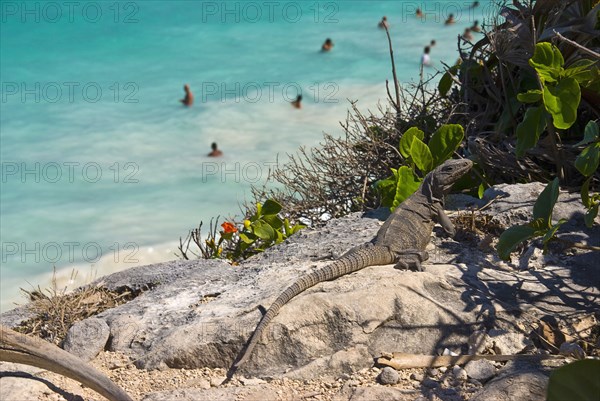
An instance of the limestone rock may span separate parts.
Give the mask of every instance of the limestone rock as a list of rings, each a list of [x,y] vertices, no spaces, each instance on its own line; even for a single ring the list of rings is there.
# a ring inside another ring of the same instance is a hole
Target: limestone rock
[[[517,271],[520,262],[502,265],[493,252],[482,252],[478,247],[449,238],[436,226],[424,273],[395,270],[392,266],[372,266],[330,282],[320,283],[291,300],[270,324],[247,363],[239,373],[248,377],[287,377],[303,379],[334,378],[371,366],[374,358],[386,352],[402,352],[435,355],[438,349],[465,349],[472,331],[509,330],[523,319],[539,319],[541,312],[559,317],[577,312],[597,312],[600,293],[600,270],[595,268],[596,257],[592,252],[580,250],[570,255],[551,252],[535,262],[538,269]],[[279,294],[302,274],[373,238],[381,225],[381,220],[354,215],[332,220],[324,228],[303,230],[279,245],[236,266],[220,260],[176,261],[134,268],[105,277],[94,283],[112,290],[125,289],[143,292],[136,299],[96,316],[110,327],[109,349],[124,352],[142,368],[155,369],[163,367],[184,368],[218,367],[228,368],[253,331],[261,316],[258,306],[268,307]],[[536,198],[543,188],[540,183],[518,186],[498,186],[486,192],[486,203],[496,194],[509,195],[492,203],[487,210],[498,222],[508,226],[528,221]],[[579,194],[561,194],[554,218],[573,217],[573,222],[562,226],[559,235],[600,246],[600,227],[584,228]],[[26,314],[12,311],[0,317],[3,323],[13,326]],[[474,203],[462,195],[455,205]]]
[[[496,371],[495,367],[490,361],[483,359],[471,361],[466,364],[464,369],[469,377],[482,382],[486,382],[495,375]]]
[[[548,377],[545,373],[536,371],[530,372],[516,372],[499,377],[491,381],[479,392],[470,401],[487,401],[491,400],[498,401],[546,401],[546,388],[548,381]]]
[[[375,400],[396,401],[413,401],[418,394],[418,392],[411,393],[391,387],[377,386],[370,387],[353,387],[355,388],[348,387],[339,392],[331,401],[371,401]]]
[[[110,333],[110,328],[104,320],[96,318],[90,318],[77,322],[70,327],[63,343],[63,348],[67,351],[79,357],[85,361],[89,361],[95,358],[99,353],[105,349]]]
[[[382,384],[387,385],[393,385],[399,382],[399,373],[394,369],[390,367],[386,367],[384,368],[383,368],[379,376],[379,380]]]

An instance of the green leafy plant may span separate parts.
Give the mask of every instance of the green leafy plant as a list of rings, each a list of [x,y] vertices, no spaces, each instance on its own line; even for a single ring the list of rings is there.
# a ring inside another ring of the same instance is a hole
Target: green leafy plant
[[[517,98],[520,102],[528,104],[538,104],[530,107],[526,110],[523,120],[518,124],[516,131],[517,138],[516,153],[518,157],[522,157],[527,150],[535,146],[550,122],[554,128],[563,130],[571,127],[577,119],[577,112],[581,99],[581,87],[590,87],[597,84],[598,68],[595,61],[584,59],[580,59],[568,68],[564,68],[565,62],[562,54],[556,46],[546,42],[536,44],[533,56],[529,60],[529,65],[534,68],[538,77],[539,87],[518,94]]]
[[[561,401],[568,400],[591,401],[597,401],[600,396],[600,382],[597,377],[600,377],[600,361],[591,359],[586,359],[573,362],[554,370],[550,376],[547,389],[547,401]]]
[[[422,177],[450,158],[460,145],[464,137],[464,130],[462,126],[457,124],[444,124],[433,133],[427,144],[424,142],[425,132],[415,127],[409,128],[401,137],[399,143],[399,152],[403,157],[406,164],[397,169],[391,168],[393,175],[376,183],[375,188],[379,191],[383,205],[394,209],[403,201],[416,191],[422,181]],[[421,173],[420,177],[417,172]]]
[[[585,127],[583,140],[575,145],[587,145],[575,160],[575,166],[581,174],[587,177],[581,189],[581,197],[583,205],[588,209],[584,217],[587,226],[591,227],[596,216],[597,216],[600,203],[600,194],[590,194],[589,189],[593,174],[597,171],[600,163],[600,131],[598,125],[595,121],[590,121]]]
[[[552,212],[559,195],[559,183],[557,177],[546,186],[536,201],[533,208],[533,221],[525,225],[519,225],[511,227],[504,231],[500,236],[497,246],[497,250],[500,257],[505,260],[509,259],[510,255],[520,243],[535,237],[543,237],[542,241],[545,253],[549,241],[553,238],[556,232],[567,220],[562,218],[555,224],[552,223]]]
[[[185,240],[180,239],[179,251],[184,259],[189,259],[188,253],[208,259],[225,258],[234,261],[245,259],[283,241],[306,226],[297,223],[292,225],[287,218],[282,219],[278,216],[282,209],[281,203],[269,198],[264,204],[257,203],[256,208],[249,217],[245,220],[240,228],[234,223],[226,221],[221,224],[222,230],[217,232],[217,225],[211,221],[210,229],[205,240],[201,236],[202,222],[198,228],[191,231]],[[193,242],[200,251],[200,255],[193,252],[189,247]]]
[[[282,208],[281,204],[274,200],[268,199],[262,206],[260,202],[256,204],[256,212],[243,222],[243,229],[238,233],[239,239],[232,251],[228,254],[228,258],[234,260],[247,257],[253,254],[261,252],[273,245],[280,243],[290,236],[302,229],[306,226],[297,223],[292,226],[287,218],[282,220],[278,215]]]

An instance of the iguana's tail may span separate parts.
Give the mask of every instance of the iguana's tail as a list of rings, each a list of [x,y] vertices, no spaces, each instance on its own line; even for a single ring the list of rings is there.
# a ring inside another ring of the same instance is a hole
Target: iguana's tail
[[[278,313],[281,308],[293,298],[307,289],[321,282],[328,281],[362,269],[368,266],[391,264],[395,260],[394,256],[387,247],[373,245],[375,246],[361,247],[347,254],[330,264],[310,272],[300,278],[283,292],[273,303],[261,319],[242,354],[230,369],[227,375],[229,380],[240,366],[248,360],[253,350],[265,329],[270,322]]]
[[[31,365],[57,373],[75,380],[94,390],[111,401],[133,401],[132,398],[106,376],[79,358],[56,346],[43,340],[18,333],[0,324],[0,360],[4,361]]]

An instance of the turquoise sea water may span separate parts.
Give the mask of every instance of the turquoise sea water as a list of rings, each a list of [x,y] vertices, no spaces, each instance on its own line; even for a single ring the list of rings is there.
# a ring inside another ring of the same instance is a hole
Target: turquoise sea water
[[[431,39],[438,41],[431,54],[434,65],[425,72],[432,73],[457,59],[457,36],[476,19],[482,22],[495,14],[495,8],[485,0],[474,11],[468,11],[469,2],[352,1],[240,2],[175,1],[85,2],[1,1],[0,62],[1,97],[0,128],[2,175],[0,196],[2,257],[1,264],[1,311],[11,308],[20,298],[19,287],[31,288],[28,283],[46,286],[54,265],[63,278],[75,267],[81,281],[127,267],[175,258],[178,239],[203,220],[207,223],[211,216],[232,216],[239,212],[238,204],[248,197],[251,184],[261,184],[267,176],[269,164],[302,146],[315,146],[326,132],[338,136],[349,105],[347,99],[359,100],[359,109],[376,111],[378,102],[386,106],[385,79],[392,80],[386,33],[376,27],[383,14],[390,22],[399,80],[406,83],[418,78],[420,55]],[[196,98],[190,109],[179,104],[184,82],[189,84]],[[225,153],[219,160],[206,157],[214,140]],[[322,43],[329,36],[336,45],[330,53],[318,52]],[[296,111],[289,104],[301,90],[304,109]],[[454,13],[458,22],[450,27],[442,23],[449,13]],[[416,6],[426,12],[423,20],[413,17]]]

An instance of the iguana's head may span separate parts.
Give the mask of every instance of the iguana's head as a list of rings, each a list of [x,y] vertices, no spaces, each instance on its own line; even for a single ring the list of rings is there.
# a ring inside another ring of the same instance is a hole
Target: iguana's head
[[[472,160],[464,159],[452,159],[445,162],[430,172],[431,182],[431,189],[435,197],[439,197],[442,196],[448,192],[455,182],[470,170],[473,164]]]

